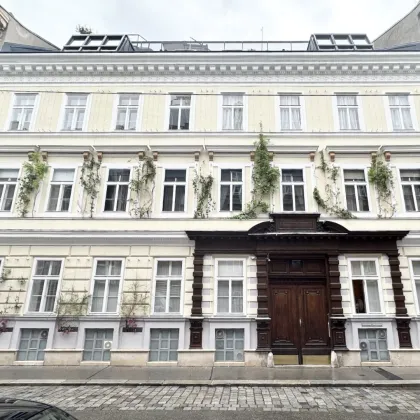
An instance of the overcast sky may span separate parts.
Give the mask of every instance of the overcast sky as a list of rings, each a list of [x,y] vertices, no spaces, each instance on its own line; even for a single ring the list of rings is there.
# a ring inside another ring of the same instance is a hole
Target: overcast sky
[[[140,34],[148,40],[185,40],[192,37],[198,40],[260,40],[263,26],[265,40],[309,40],[310,34],[324,32],[355,33],[365,33],[373,40],[411,10],[420,0],[226,0],[0,0],[0,4],[13,14],[21,23],[61,48],[74,32],[77,24],[87,24],[97,33],[133,33]]]

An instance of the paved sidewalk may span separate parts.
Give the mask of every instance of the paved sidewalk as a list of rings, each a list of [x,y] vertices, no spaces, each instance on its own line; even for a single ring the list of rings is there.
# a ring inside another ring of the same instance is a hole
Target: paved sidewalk
[[[287,367],[265,368],[237,367],[205,367],[201,368],[163,367],[121,367],[93,365],[71,367],[51,366],[6,366],[0,367],[0,385],[111,385],[170,385],[201,386],[238,385],[269,386],[399,386],[420,386],[420,368],[406,367],[364,367],[344,368],[316,367]]]

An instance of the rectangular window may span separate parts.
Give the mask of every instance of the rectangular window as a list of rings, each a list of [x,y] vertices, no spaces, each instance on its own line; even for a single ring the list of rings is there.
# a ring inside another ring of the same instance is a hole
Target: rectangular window
[[[85,329],[85,341],[83,353],[83,361],[110,361],[110,351],[111,345],[113,338],[113,329]]]
[[[60,212],[69,211],[70,207],[70,201],[72,192],[74,177],[75,169],[54,169],[52,180],[51,179],[50,194],[48,204],[47,211],[52,212]]]
[[[129,191],[130,169],[109,169],[107,185],[106,191],[105,204],[104,211],[126,211]]]
[[[177,361],[178,357],[179,329],[150,329],[150,346],[149,361]]]
[[[171,95],[170,100],[169,130],[189,130],[190,118],[191,95]]]
[[[280,95],[280,129],[285,131],[300,130],[302,129],[301,113],[301,99],[299,95]]]
[[[94,285],[92,297],[91,312],[94,313],[117,313],[118,308],[117,307],[118,303],[119,291],[122,274],[122,260],[97,260],[96,265],[94,279]]]
[[[411,113],[411,109],[408,95],[388,95],[389,101],[391,117],[393,129],[394,131],[407,130],[414,130]]]
[[[139,94],[120,94],[119,97],[117,112],[116,130],[136,130],[137,126],[138,113],[139,103]]]
[[[181,300],[181,289],[183,273],[183,265],[182,261],[161,261],[157,261],[157,266],[155,278],[155,283],[156,285],[155,290],[154,313],[179,313],[181,310],[180,304]]]
[[[15,94],[14,102],[11,119],[10,123],[9,130],[18,131],[28,131],[30,128],[36,100],[37,94]]]
[[[50,313],[54,312],[62,266],[62,260],[36,260],[35,271],[33,275],[31,294],[29,303],[28,312],[46,312]]]
[[[19,349],[17,353],[17,361],[44,361],[44,350],[46,349],[48,336],[48,330],[36,329],[21,329],[21,335],[19,345]]]
[[[68,131],[79,131],[83,130],[84,121],[86,112],[88,94],[67,94],[66,99],[66,104],[64,112],[63,128],[61,129]]]
[[[243,130],[244,99],[243,94],[224,94],[223,97],[222,111],[223,117],[223,130]]]
[[[185,211],[186,182],[186,169],[166,169],[165,172],[164,182],[163,205],[163,211],[168,212],[181,212]]]
[[[361,351],[361,362],[373,362],[388,361],[390,360],[389,355],[387,343],[387,334],[386,329],[358,329],[359,337],[359,344]]]
[[[400,170],[400,174],[403,193],[404,198],[405,208],[407,212],[415,212],[420,211],[420,169],[413,169],[411,170]]]
[[[17,185],[19,170],[17,169],[0,169],[0,211],[11,211],[15,194]]]
[[[412,270],[414,282],[415,284],[415,291],[417,299],[417,308],[420,314],[420,260],[412,260],[411,263]]]
[[[244,362],[244,329],[216,329],[216,335],[215,340],[216,344],[215,361],[225,361]]]
[[[360,130],[359,116],[358,111],[358,100],[356,95],[337,95],[337,104],[338,110],[339,124],[340,130]]]
[[[351,274],[355,306],[355,313],[362,313],[371,314],[374,313],[381,313],[381,306],[379,290],[379,277],[375,260],[371,260],[369,261],[351,261]]]
[[[364,170],[344,170],[344,180],[346,197],[347,207],[348,211],[360,212],[369,211],[369,204],[367,190],[367,184]]]
[[[242,171],[241,169],[221,169],[221,179],[220,186],[221,184],[220,197],[220,211],[242,211],[242,190],[243,186]]]
[[[217,260],[217,313],[243,313],[244,309],[244,262],[241,260]]]
[[[303,170],[289,169],[281,169],[282,201],[283,211],[305,211],[304,184],[303,174]]]

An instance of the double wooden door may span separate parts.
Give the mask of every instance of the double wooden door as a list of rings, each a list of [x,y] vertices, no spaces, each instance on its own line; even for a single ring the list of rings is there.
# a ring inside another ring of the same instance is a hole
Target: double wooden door
[[[271,289],[271,306],[270,310],[272,323],[271,335],[272,339],[272,350],[275,355],[285,355],[294,356],[299,364],[310,364],[311,356],[329,356],[331,350],[330,345],[328,321],[328,314],[325,284],[312,282],[314,283],[284,284],[272,284]]]

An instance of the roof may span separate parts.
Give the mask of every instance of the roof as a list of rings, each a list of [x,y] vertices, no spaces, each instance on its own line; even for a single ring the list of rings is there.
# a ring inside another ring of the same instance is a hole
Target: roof
[[[23,400],[11,398],[0,398],[0,418],[26,420],[31,418],[35,415],[49,408],[49,405],[37,402]]]

